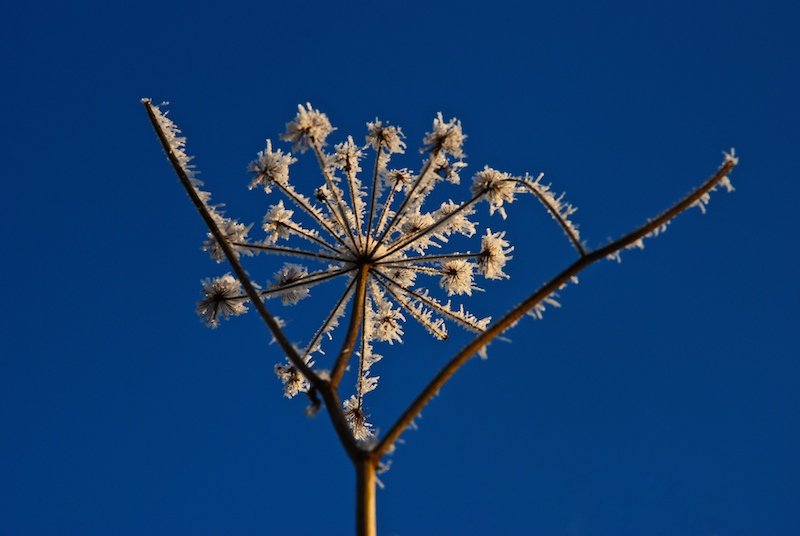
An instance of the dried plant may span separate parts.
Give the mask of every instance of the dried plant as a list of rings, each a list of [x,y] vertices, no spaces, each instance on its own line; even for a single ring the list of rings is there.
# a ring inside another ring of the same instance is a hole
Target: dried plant
[[[234,272],[204,281],[197,312],[205,323],[216,328],[221,320],[255,308],[287,358],[274,367],[287,398],[306,393],[310,401],[309,412],[316,412],[323,403],[341,442],[355,466],[357,482],[356,517],[357,534],[376,534],[375,501],[376,471],[385,466],[383,459],[433,396],[462,365],[527,314],[540,319],[547,306],[559,307],[554,294],[573,281],[585,267],[601,259],[619,259],[623,249],[643,247],[643,241],[664,231],[674,217],[693,205],[705,212],[710,193],[720,187],[733,190],[728,176],[738,161],[733,151],[726,153],[722,166],[703,184],[665,212],[617,240],[593,250],[582,242],[577,225],[571,219],[576,209],[542,182],[542,177],[516,176],[487,167],[475,173],[467,200],[458,203],[448,200],[433,209],[425,209],[425,200],[440,182],[459,183],[464,164],[462,125],[439,114],[423,141],[424,160],[419,172],[389,167],[393,156],[406,151],[402,129],[376,121],[368,123],[365,145],[358,145],[351,136],[327,152],[326,141],[334,130],[327,116],[309,105],[301,106],[281,137],[299,153],[313,152],[324,180],[311,198],[297,191],[288,172],[297,159],[268,141],[249,168],[253,175],[249,187],[278,198],[264,216],[262,240],[250,239],[251,227],[225,216],[197,178],[178,128],[158,106],[142,99],[150,119],[174,169],[210,232],[202,247],[218,262],[227,261]],[[497,321],[476,317],[450,298],[469,296],[477,289],[476,278],[502,279],[513,249],[503,232],[481,231],[472,219],[480,202],[488,203],[489,213],[506,218],[506,206],[527,193],[535,197],[552,216],[577,252],[577,259]],[[406,320],[416,321],[436,339],[447,339],[448,323],[475,333],[474,338],[443,367],[383,436],[379,436],[369,421],[363,398],[377,387],[379,377],[372,374],[372,366],[382,358],[375,350],[376,344],[402,342]],[[265,300],[278,297],[284,306],[309,298],[313,286],[337,280],[343,281],[341,294],[304,347],[293,346],[284,334],[282,321],[267,310]],[[291,257],[264,288],[257,286],[242,266],[241,255],[268,254]],[[333,359],[322,355],[322,348],[350,308],[340,348]],[[342,381],[354,353],[357,358],[356,382],[342,403]],[[446,250],[453,237],[473,238],[477,247],[469,251]],[[367,180],[362,180],[362,163],[368,151],[374,154]],[[426,289],[422,281],[438,284],[439,291]],[[328,361],[324,369],[316,363]]]

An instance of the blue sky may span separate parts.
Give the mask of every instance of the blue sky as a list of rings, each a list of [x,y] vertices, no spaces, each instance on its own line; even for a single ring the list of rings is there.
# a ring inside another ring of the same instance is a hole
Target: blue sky
[[[590,268],[543,321],[526,320],[511,333],[512,343],[492,345],[489,361],[471,361],[426,410],[418,431],[407,433],[378,497],[379,530],[386,535],[431,534],[797,534],[800,530],[800,377],[795,324],[800,297],[796,243],[798,105],[800,9],[792,2],[621,3],[603,8],[594,3],[524,4],[493,2],[470,8],[460,3],[182,5],[47,3],[8,6],[0,23],[5,80],[2,86],[3,188],[10,190],[2,270],[10,303],[2,311],[0,378],[0,534],[349,534],[352,530],[353,471],[325,418],[305,419],[302,400],[285,401],[271,369],[280,356],[254,315],[233,320],[212,332],[193,313],[202,278],[225,272],[198,249],[205,231],[165,160],[138,99],[168,100],[209,189],[241,220],[258,222],[266,206],[262,193],[248,192],[246,166],[268,137],[277,138],[299,103],[309,101],[329,115],[340,136],[363,137],[366,122],[377,116],[404,127],[410,147],[404,165],[417,166],[416,150],[436,111],[463,120],[470,171],[489,165],[517,174],[542,172],[580,208],[576,218],[589,245],[599,246],[661,211],[716,170],[724,149],[735,146],[742,159],[732,178],[737,192],[713,196],[707,215],[691,210],[644,250]],[[495,283],[469,303],[474,311],[498,316],[573,259],[568,242],[538,206],[528,199],[512,206],[507,223],[481,209],[481,224],[505,230],[516,248],[509,281]],[[384,430],[465,337],[438,344],[410,325],[404,345],[387,350],[376,372],[383,380],[368,404],[375,423]],[[279,311],[292,338],[306,339],[305,309]]]

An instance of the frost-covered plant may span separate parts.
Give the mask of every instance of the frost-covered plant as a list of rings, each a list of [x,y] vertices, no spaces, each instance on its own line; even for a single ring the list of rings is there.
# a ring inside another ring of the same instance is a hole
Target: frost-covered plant
[[[571,216],[577,211],[538,177],[516,176],[486,166],[474,175],[467,200],[426,207],[426,200],[440,182],[459,184],[464,166],[462,123],[438,114],[423,141],[424,158],[419,172],[389,166],[394,155],[405,153],[406,145],[401,129],[378,120],[368,123],[364,146],[350,137],[328,149],[327,140],[334,130],[327,116],[309,105],[301,106],[281,137],[300,153],[313,152],[324,182],[309,197],[296,189],[290,178],[290,167],[298,161],[291,153],[275,148],[269,139],[250,166],[250,189],[262,189],[273,201],[262,221],[263,238],[250,238],[252,227],[225,216],[197,178],[178,128],[161,108],[144,99],[145,108],[173,167],[210,232],[202,246],[216,262],[227,261],[234,272],[204,281],[197,312],[206,324],[216,328],[222,319],[247,313],[249,306],[258,312],[287,358],[274,367],[287,398],[306,393],[311,401],[309,412],[316,412],[323,402],[340,440],[355,465],[357,478],[357,533],[375,534],[375,475],[399,438],[451,376],[472,356],[485,353],[485,346],[527,314],[539,320],[547,307],[559,307],[556,292],[577,279],[579,271],[603,258],[619,260],[622,249],[643,247],[643,240],[661,233],[675,216],[692,205],[706,211],[710,193],[720,186],[732,191],[728,176],[738,161],[732,150],[712,177],[667,211],[618,240],[597,249],[587,249]],[[505,220],[507,206],[526,193],[534,196],[557,222],[578,254],[579,258],[496,322],[473,315],[451,299],[468,297],[479,288],[476,279],[507,279],[504,269],[514,250],[502,231],[480,230],[473,218],[481,201]],[[379,437],[367,414],[363,398],[379,385],[371,367],[383,357],[374,350],[381,343],[402,343],[406,321],[415,321],[436,339],[446,339],[449,324],[474,332],[474,338],[443,367],[384,435]],[[343,280],[342,291],[302,348],[290,343],[283,331],[283,322],[267,310],[265,300],[278,297],[283,305],[293,305],[311,296],[312,286]],[[242,266],[240,256],[262,254],[290,257],[263,286],[256,285]],[[322,348],[350,310],[341,346],[334,359],[325,356]],[[342,380],[354,354],[357,358],[355,385],[343,402],[340,396]],[[475,246],[466,252],[449,250],[450,240],[458,236],[473,240]],[[373,166],[365,175],[362,163],[370,152]]]

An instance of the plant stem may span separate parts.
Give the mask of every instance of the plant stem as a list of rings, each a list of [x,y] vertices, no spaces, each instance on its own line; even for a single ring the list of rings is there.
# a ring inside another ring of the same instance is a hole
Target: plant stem
[[[363,457],[354,461],[356,472],[356,536],[376,536],[377,532],[376,523],[376,469],[375,464],[370,457]]]

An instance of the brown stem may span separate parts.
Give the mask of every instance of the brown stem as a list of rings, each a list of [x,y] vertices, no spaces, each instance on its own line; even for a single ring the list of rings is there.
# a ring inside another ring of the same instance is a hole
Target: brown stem
[[[659,216],[612,243],[586,254],[565,269],[481,334],[476,337],[451,359],[439,372],[408,407],[373,450],[374,459],[377,460],[387,452],[402,433],[420,413],[425,406],[462,365],[469,360],[474,354],[517,322],[522,316],[588,266],[633,244],[664,225],[686,209],[694,204],[717,185],[735,167],[735,161],[729,159],[702,185]]]
[[[350,318],[350,324],[341,349],[334,366],[331,376],[330,384],[334,389],[338,388],[350,357],[354,349],[359,329],[361,326],[364,310],[366,294],[366,288],[370,266],[371,265],[365,264],[360,267],[357,286]]]
[[[356,473],[356,532],[357,536],[377,536],[376,515],[376,469],[375,464],[369,457],[365,457],[354,462]]]

